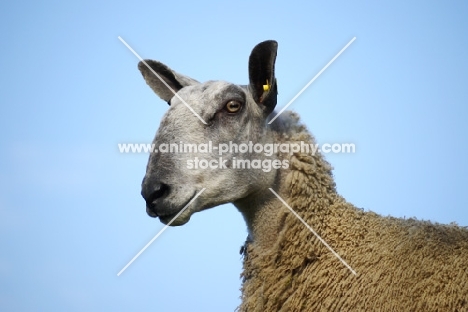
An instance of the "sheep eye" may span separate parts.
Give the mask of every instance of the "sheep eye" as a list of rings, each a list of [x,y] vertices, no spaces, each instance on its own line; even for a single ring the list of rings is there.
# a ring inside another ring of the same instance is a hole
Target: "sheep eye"
[[[242,105],[239,101],[234,100],[230,100],[225,106],[226,110],[230,113],[236,113],[241,109]]]

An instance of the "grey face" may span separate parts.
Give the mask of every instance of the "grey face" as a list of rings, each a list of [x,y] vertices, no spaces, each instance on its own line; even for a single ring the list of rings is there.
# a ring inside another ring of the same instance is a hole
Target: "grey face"
[[[153,142],[159,151],[151,154],[142,186],[142,195],[146,201],[146,210],[151,217],[158,217],[165,225],[178,213],[205,187],[205,191],[170,225],[181,225],[187,223],[193,213],[225,203],[234,202],[271,183],[276,175],[275,171],[252,170],[233,168],[233,160],[250,160],[254,158],[260,161],[267,156],[260,154],[242,153],[234,148],[223,151],[222,156],[217,148],[221,146],[230,147],[234,144],[262,143],[273,142],[272,133],[267,125],[266,120],[276,104],[276,81],[274,77],[274,63],[277,45],[275,41],[266,41],[256,46],[252,52],[249,63],[250,81],[249,86],[240,86],[221,81],[211,81],[201,84],[192,79],[174,72],[161,63],[149,60],[145,61],[179,96],[175,96],[145,64],[140,63],[139,67],[146,81],[159,96],[170,104],[170,108],[164,116]],[[184,100],[207,124],[202,123],[180,99]],[[264,91],[267,80],[272,84]],[[211,146],[212,151],[205,150]]]

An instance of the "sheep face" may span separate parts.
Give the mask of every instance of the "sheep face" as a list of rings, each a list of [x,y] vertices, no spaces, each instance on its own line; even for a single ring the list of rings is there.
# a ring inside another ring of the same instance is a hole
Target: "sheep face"
[[[139,64],[139,68],[148,84],[161,98],[169,103],[170,107],[162,119],[153,143],[156,149],[150,156],[142,186],[142,195],[146,202],[146,211],[152,217],[159,217],[161,222],[166,224],[176,216],[204,187],[205,189],[171,225],[182,225],[188,222],[193,213],[222,204],[235,201],[246,197],[250,194],[273,183],[276,171],[263,168],[251,169],[252,162],[261,163],[268,158],[263,154],[242,151],[241,147],[250,146],[250,151],[254,144],[272,142],[272,133],[266,122],[276,103],[276,81],[274,75],[274,66],[277,44],[273,41],[266,41],[256,46],[252,52],[249,62],[249,71],[250,85],[241,86],[221,81],[211,81],[201,83],[173,71],[162,63],[148,60]],[[273,156],[268,156],[269,161],[275,160]]]

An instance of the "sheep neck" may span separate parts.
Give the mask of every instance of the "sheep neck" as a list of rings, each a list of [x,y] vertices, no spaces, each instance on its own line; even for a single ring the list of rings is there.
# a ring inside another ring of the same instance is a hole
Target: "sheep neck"
[[[275,250],[279,234],[283,227],[285,214],[292,214],[288,209],[268,188],[271,188],[284,200],[289,204],[292,209],[307,221],[317,217],[321,214],[326,214],[326,209],[337,197],[334,180],[332,174],[332,168],[320,153],[312,154],[297,153],[293,155],[278,155],[281,160],[287,159],[289,163],[289,168],[277,170],[274,183],[252,193],[248,196],[234,203],[243,215],[247,225],[249,236],[247,240],[253,242],[254,247],[264,251]],[[284,118],[277,129],[273,129],[276,142],[315,144],[315,140],[299,121],[296,115],[292,113]],[[311,208],[303,203],[312,203]]]
[[[247,197],[240,200],[235,203],[236,206],[242,214],[247,225],[248,235],[248,241],[256,242],[254,243],[263,249],[267,249],[274,244],[277,239],[277,234],[280,227],[277,216],[279,210],[286,209],[282,203],[276,197],[268,188],[254,192]],[[274,183],[276,184],[271,186],[282,198],[287,196],[280,184]],[[278,177],[284,174],[280,172],[278,175],[277,180],[281,180]]]

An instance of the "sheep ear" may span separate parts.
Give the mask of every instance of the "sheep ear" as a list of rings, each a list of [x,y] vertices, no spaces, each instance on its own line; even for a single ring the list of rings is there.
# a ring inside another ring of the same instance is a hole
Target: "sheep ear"
[[[181,89],[186,86],[198,84],[199,82],[189,77],[177,73],[162,63],[152,60],[144,60],[144,62],[140,61],[138,65],[138,68],[142,74],[146,82],[159,97],[170,104],[170,101],[174,95],[174,91],[176,93]]]
[[[277,53],[278,43],[272,40],[259,43],[252,51],[249,60],[249,69],[250,91],[256,103],[262,106],[268,116],[275,108],[277,101],[277,85],[274,70],[275,72],[275,62]]]

